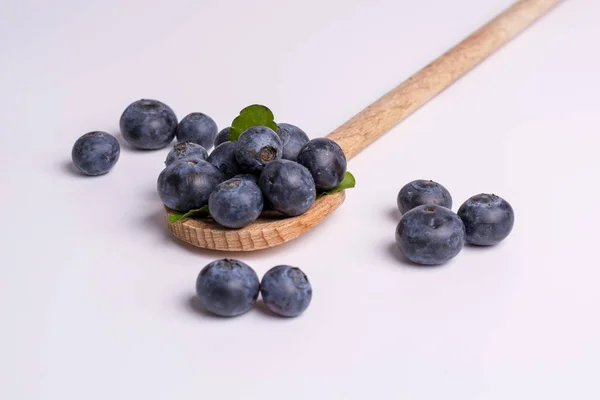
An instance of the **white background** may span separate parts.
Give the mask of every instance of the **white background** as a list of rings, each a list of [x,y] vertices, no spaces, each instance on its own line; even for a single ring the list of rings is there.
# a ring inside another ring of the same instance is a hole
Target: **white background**
[[[172,106],[180,118],[192,111],[206,112],[224,128],[242,107],[254,102],[270,106],[278,121],[297,124],[313,137],[323,136],[508,6],[511,0],[482,0],[209,1],[6,1],[0,3],[0,157],[2,221],[0,248],[0,399],[174,399],[598,399],[600,362],[600,265],[598,254],[600,144],[598,124],[600,3],[593,0],[570,0],[348,163],[359,185],[348,193],[345,204],[313,232],[278,248],[251,254],[211,253],[180,244],[169,236],[154,186],[168,149],[143,153],[123,146],[120,160],[110,174],[94,179],[76,175],[70,165],[71,146],[80,135],[95,129],[118,134],[119,115],[129,103],[140,98],[156,98]],[[456,209],[468,196],[491,191],[507,199],[517,212],[513,235],[493,249],[467,249],[445,266],[423,269],[402,263],[394,246],[397,190],[408,181],[420,178],[437,180],[451,190]],[[194,284],[199,270],[212,259],[235,256],[251,264],[260,276],[273,265],[287,263],[302,267],[314,286],[313,303],[303,316],[295,319],[277,319],[257,309],[235,319],[214,318],[193,308]]]

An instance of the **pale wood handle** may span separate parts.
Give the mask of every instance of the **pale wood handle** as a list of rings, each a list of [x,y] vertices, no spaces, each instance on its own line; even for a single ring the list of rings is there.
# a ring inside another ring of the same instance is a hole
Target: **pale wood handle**
[[[337,142],[344,150],[348,159],[354,156],[401,121],[419,108],[489,56],[496,50],[519,34],[562,0],[520,0],[495,18],[404,82],[370,105],[347,122],[327,136]]]

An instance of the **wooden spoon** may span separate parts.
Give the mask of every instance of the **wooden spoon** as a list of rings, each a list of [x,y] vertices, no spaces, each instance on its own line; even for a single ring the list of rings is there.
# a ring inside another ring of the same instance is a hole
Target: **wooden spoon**
[[[405,118],[415,111],[489,56],[496,50],[515,37],[562,0],[520,0],[509,8],[417,73],[373,103],[327,136],[339,144],[350,159]],[[344,191],[320,197],[307,212],[300,216],[287,218],[263,216],[250,225],[240,229],[229,229],[220,226],[208,217],[200,219],[189,219],[173,224],[169,224],[169,228],[173,235],[185,242],[201,248],[226,251],[251,251],[273,247],[297,237],[319,223],[342,204],[345,198]],[[167,218],[171,211],[166,209]]]

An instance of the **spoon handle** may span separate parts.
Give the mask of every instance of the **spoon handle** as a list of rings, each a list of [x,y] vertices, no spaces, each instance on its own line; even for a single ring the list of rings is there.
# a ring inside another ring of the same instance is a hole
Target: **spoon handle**
[[[348,159],[354,156],[449,86],[467,72],[483,61],[500,47],[518,35],[562,0],[520,0],[451,49],[367,107],[327,136],[338,143],[344,151]]]

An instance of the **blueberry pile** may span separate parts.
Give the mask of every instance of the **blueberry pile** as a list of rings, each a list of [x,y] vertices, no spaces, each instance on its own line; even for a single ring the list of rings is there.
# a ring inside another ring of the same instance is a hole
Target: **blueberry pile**
[[[299,268],[286,265],[281,265],[274,267],[267,271],[260,282],[257,274],[251,267],[241,261],[233,259],[219,259],[208,264],[200,272],[196,281],[196,293],[202,307],[213,314],[224,317],[232,317],[242,315],[251,309],[256,302],[260,293],[266,306],[271,312],[284,317],[296,317],[303,313],[308,307],[312,298],[312,287],[307,277]]]
[[[174,223],[196,215],[210,215],[214,221],[227,228],[238,229],[254,222],[266,208],[285,216],[297,216],[307,211],[319,195],[354,187],[354,178],[346,170],[346,157],[339,145],[328,138],[310,139],[302,129],[289,123],[275,123],[273,113],[266,106],[254,105],[244,108],[228,127],[219,132],[216,122],[205,113],[194,112],[187,115],[180,121],[169,106],[157,100],[143,99],[128,105],[120,117],[120,131],[125,141],[134,148],[145,150],[163,149],[176,140],[165,161],[165,167],[157,179],[157,189],[162,203],[171,210],[169,221]],[[78,139],[72,150],[72,162],[85,175],[101,175],[110,171],[119,159],[120,145],[113,136],[105,132],[91,132]]]
[[[452,210],[452,198],[449,191],[438,183],[429,180],[415,180],[402,187],[397,196],[397,205],[403,215],[396,229],[396,244],[408,260],[420,265],[438,265],[450,260],[460,253],[465,243],[477,246],[491,246],[499,243],[509,235],[514,225],[514,211],[507,201],[494,194],[479,194],[471,197],[462,204],[456,214]]]
[[[206,122],[208,117],[202,114],[186,126],[186,141],[177,142],[167,158],[165,169],[160,173],[157,184],[158,192],[162,201],[172,212],[170,218],[171,223],[199,214],[208,213],[214,221],[226,228],[239,229],[255,221],[266,208],[288,217],[301,215],[311,207],[319,194],[338,189],[352,187],[348,185],[340,186],[347,175],[347,161],[344,153],[338,144],[328,138],[309,139],[306,133],[295,125],[274,122],[273,115],[268,108],[257,104],[244,108],[230,126],[217,133],[217,125]],[[209,155],[206,150],[213,146],[201,146],[209,135],[215,147]],[[177,136],[181,129],[177,128]]]

